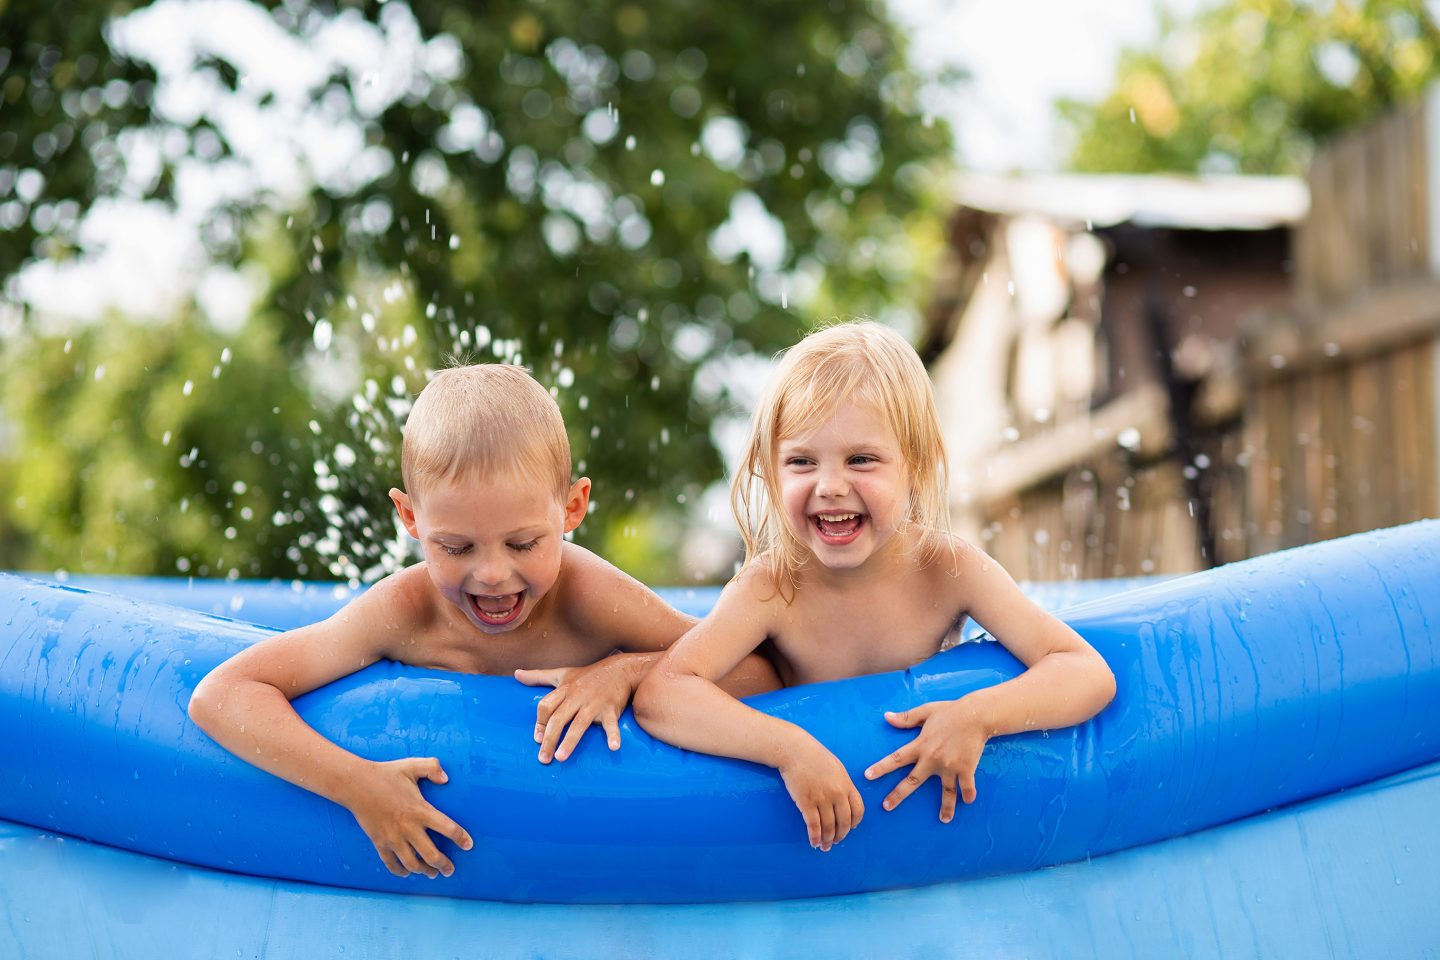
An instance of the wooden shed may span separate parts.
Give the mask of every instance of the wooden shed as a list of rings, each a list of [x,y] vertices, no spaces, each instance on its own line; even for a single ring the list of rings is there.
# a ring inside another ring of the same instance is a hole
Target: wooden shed
[[[1440,235],[1432,248],[1440,150],[1429,145],[1434,97],[1329,146],[1308,178],[1106,176],[962,177],[947,256],[921,337],[921,351],[931,368],[951,450],[953,517],[958,531],[981,542],[1019,578],[1060,579],[1188,571],[1292,545],[1437,513],[1436,356],[1440,330]]]

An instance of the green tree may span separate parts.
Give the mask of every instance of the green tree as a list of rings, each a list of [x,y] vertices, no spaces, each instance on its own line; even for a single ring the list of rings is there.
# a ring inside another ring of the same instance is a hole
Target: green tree
[[[1113,91],[1097,104],[1062,102],[1060,111],[1077,136],[1071,164],[1078,171],[1304,173],[1317,142],[1368,118],[1389,105],[1415,96],[1440,72],[1440,29],[1424,0],[1231,0],[1208,8],[1184,23],[1162,15],[1162,40],[1152,49],[1127,51],[1121,58]]]
[[[937,170],[949,153],[948,130],[921,117],[900,37],[878,8],[857,0],[763,5],[503,2],[478,7],[445,1],[247,6],[251,26],[297,64],[290,88],[271,81],[241,45],[200,35],[188,57],[144,43],[144,18],[184,12],[173,0],[134,10],[129,3],[0,3],[0,91],[23,124],[0,138],[0,232],[14,332],[0,358],[14,469],[8,480],[10,563],[170,572],[175,564],[216,574],[374,576],[397,559],[386,489],[398,479],[398,424],[425,375],[452,356],[522,361],[553,389],[570,425],[578,467],[596,479],[598,510],[579,535],[602,550],[637,527],[662,540],[685,506],[721,473],[710,424],[734,404],[722,384],[696,389],[696,372],[726,358],[769,353],[793,341],[806,324],[796,305],[843,314],[879,314],[918,291],[919,275],[904,253],[927,228]],[[209,323],[195,304],[168,318],[118,318],[78,335],[52,332],[15,281],[30,264],[75,262],[89,256],[79,225],[99,201],[121,196],[183,209],[197,171],[233,171],[251,184],[207,208],[198,227],[210,259],[253,279],[255,302],[239,329]],[[105,485],[112,462],[156,463],[143,504],[77,497],[78,456]],[[267,489],[244,518],[232,488],[255,444],[263,450],[246,490]],[[177,499],[234,539],[207,543],[176,518]],[[210,477],[179,463],[181,423],[194,429]],[[300,187],[264,179],[264,161],[293,162]],[[288,121],[274,142],[255,146],[253,131],[278,113]],[[634,573],[659,580],[674,576],[663,559]],[[124,518],[147,518],[144,551]],[[153,410],[183,410],[161,431]],[[66,440],[73,430],[96,436],[91,445]],[[209,98],[178,98],[182,82]],[[348,159],[327,170],[329,148]],[[176,381],[210,386],[177,394]],[[149,172],[133,158],[149,150]]]

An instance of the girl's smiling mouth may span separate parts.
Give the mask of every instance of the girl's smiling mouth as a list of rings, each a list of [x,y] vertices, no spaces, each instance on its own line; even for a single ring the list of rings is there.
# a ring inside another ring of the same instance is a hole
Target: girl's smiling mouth
[[[842,546],[853,542],[859,534],[867,518],[864,514],[849,512],[826,512],[812,515],[810,519],[820,538],[826,545]]]
[[[517,593],[498,596],[485,596],[466,594],[472,611],[480,622],[488,626],[504,626],[514,622],[519,615],[523,606],[523,591]]]

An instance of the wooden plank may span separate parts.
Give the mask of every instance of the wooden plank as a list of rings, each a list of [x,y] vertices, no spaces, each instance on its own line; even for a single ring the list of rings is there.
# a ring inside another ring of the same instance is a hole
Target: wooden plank
[[[1407,342],[1440,336],[1440,278],[1426,278],[1422,280],[1401,283],[1371,293],[1343,307],[1328,311],[1306,330],[1298,333],[1293,325],[1279,324],[1255,338],[1247,348],[1245,362],[1247,377],[1260,379],[1291,376],[1300,371],[1343,360],[1357,360],[1393,349]],[[1275,357],[1280,358],[1280,366],[1276,366]]]

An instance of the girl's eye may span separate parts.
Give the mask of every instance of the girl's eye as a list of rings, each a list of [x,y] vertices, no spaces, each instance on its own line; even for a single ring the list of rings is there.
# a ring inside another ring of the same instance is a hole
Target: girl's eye
[[[800,467],[813,465],[813,461],[809,458],[805,457],[791,457],[786,460],[786,465]]]
[[[537,539],[521,543],[515,543],[509,544],[511,549],[518,552],[527,552],[535,548],[538,542],[538,537]]]
[[[870,455],[855,455],[850,458],[850,463],[857,465],[868,465],[877,462],[877,458]]]
[[[467,545],[459,547],[441,544],[441,548],[444,553],[450,556],[461,556],[467,554],[471,549],[471,545]]]

